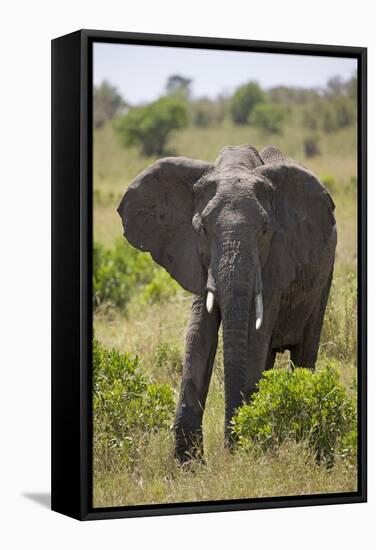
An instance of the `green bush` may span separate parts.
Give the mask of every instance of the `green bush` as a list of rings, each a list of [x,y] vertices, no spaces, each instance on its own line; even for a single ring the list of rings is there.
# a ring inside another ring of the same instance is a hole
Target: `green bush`
[[[274,133],[278,134],[281,133],[283,125],[287,115],[287,110],[281,105],[269,103],[259,103],[254,108],[249,117],[250,124],[268,133]]]
[[[168,300],[177,294],[180,288],[179,284],[162,268],[156,266],[153,274],[153,278],[143,287],[141,294],[141,301],[145,303],[152,304],[162,301]]]
[[[111,250],[98,243],[94,243],[93,252],[93,305],[94,309],[102,305],[110,305],[118,308],[126,312],[127,304],[137,292],[141,303],[153,304],[158,302],[167,300],[176,295],[180,288],[179,284],[161,267],[155,263],[149,253],[140,252],[123,239],[118,239]]]
[[[93,345],[93,404],[94,426],[94,449],[96,457],[110,466],[115,463],[121,463],[127,466],[131,465],[148,440],[151,434],[159,430],[170,426],[175,406],[172,390],[168,385],[152,383],[139,370],[139,359],[128,354],[123,354],[113,349],[107,350],[94,338]]]
[[[315,373],[307,369],[298,368],[292,371],[281,369],[273,369],[264,373],[259,385],[259,391],[252,396],[250,404],[243,405],[238,411],[233,420],[233,432],[240,448],[245,450],[257,445],[263,450],[277,448],[287,439],[292,439],[298,442],[305,439],[318,458],[333,461],[334,453],[341,448],[341,443],[355,427],[355,409],[353,403],[339,379],[337,371],[329,365],[323,371]]]
[[[167,141],[172,131],[183,128],[187,125],[188,121],[186,102],[182,98],[175,96],[163,97],[154,102],[144,106],[133,108],[124,116],[118,119],[114,123],[114,128],[119,134],[122,141],[125,146],[139,146],[144,154],[148,156],[153,155],[160,155],[164,152]]]
[[[149,254],[143,253],[138,251],[124,240],[118,239],[112,249],[108,249],[98,243],[94,243],[93,252],[93,304],[94,308],[102,304],[110,304],[124,310],[134,292],[142,286],[151,282],[155,274],[157,267]]]
[[[250,82],[239,87],[235,92],[230,101],[230,111],[232,119],[235,124],[246,124],[252,111],[257,104],[265,101],[265,94],[256,82]]]

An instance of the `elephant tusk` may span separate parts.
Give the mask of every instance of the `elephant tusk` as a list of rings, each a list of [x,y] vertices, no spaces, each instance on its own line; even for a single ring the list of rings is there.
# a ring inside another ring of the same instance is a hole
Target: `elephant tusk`
[[[260,292],[256,295],[255,300],[256,321],[256,330],[259,330],[262,324],[263,320],[263,302],[262,293]]]
[[[214,294],[210,291],[208,291],[206,301],[206,308],[209,314],[210,314],[213,308],[214,302]]]

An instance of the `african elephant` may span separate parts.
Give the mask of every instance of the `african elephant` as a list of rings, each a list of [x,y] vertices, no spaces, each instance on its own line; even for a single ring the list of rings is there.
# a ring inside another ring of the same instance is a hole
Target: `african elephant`
[[[254,391],[263,371],[273,367],[276,353],[289,350],[293,365],[313,369],[316,362],[323,319],[332,279],[337,237],[333,200],[314,174],[298,163],[288,160],[276,147],[268,146],[259,153],[249,144],[222,148],[214,164],[182,157],[170,157],[159,160],[138,175],[130,185],[118,208],[127,240],[136,248],[150,252],[154,260],[168,271],[183,287],[194,295],[191,321],[187,330],[185,359],[179,400],[175,420],[176,457],[183,462],[193,457],[203,457],[202,420],[217,346],[219,326],[222,322],[224,351],[225,418],[225,441],[231,447],[233,443],[230,423],[235,411]]]

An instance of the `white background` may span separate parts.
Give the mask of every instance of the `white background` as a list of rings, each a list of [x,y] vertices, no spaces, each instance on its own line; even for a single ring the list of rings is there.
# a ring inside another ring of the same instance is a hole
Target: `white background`
[[[50,480],[50,45],[50,39],[80,28],[90,28],[252,39],[354,45],[369,47],[369,205],[375,204],[375,40],[374,17],[371,12],[372,2],[363,0],[352,3],[341,0],[270,0],[266,2],[205,0],[105,1],[15,1],[2,4],[0,111],[1,162],[0,167],[0,278],[1,309],[0,394],[0,545],[5,549],[22,548],[158,548],[194,549],[243,547],[248,548],[329,549],[374,548],[376,508],[375,501],[375,397],[374,352],[369,356],[369,470],[369,503],[365,504],[121,520],[81,523],[49,511],[46,504]],[[370,282],[375,278],[374,256],[370,249]],[[375,310],[375,294],[370,284],[369,311]],[[375,234],[375,216],[370,215],[370,244]],[[370,312],[369,342],[376,338],[372,324],[374,316]]]

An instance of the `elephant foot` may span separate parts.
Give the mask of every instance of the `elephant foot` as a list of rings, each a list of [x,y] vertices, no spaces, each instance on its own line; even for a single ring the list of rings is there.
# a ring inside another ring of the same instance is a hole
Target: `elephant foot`
[[[203,440],[202,431],[199,432],[181,433],[176,433],[175,458],[180,464],[185,466],[196,462],[204,463]]]
[[[174,424],[175,440],[175,457],[180,464],[184,464],[196,461],[202,461],[204,453],[203,448],[202,417],[202,410],[201,410],[182,404],[178,408]]]

